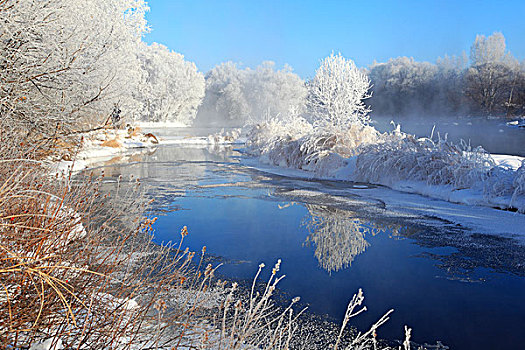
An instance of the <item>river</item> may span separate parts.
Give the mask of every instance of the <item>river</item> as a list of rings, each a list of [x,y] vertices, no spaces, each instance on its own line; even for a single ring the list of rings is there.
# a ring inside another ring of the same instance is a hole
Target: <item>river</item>
[[[282,258],[281,272],[287,276],[279,285],[281,293],[288,299],[298,295],[311,312],[334,322],[340,322],[350,299],[359,288],[363,289],[368,310],[351,321],[351,325],[363,330],[391,308],[395,310],[390,320],[378,330],[378,337],[392,340],[404,338],[404,324],[412,328],[413,340],[421,344],[441,342],[453,349],[486,349],[521,348],[525,343],[525,215],[487,208],[474,208],[396,192],[383,187],[339,181],[314,180],[257,166],[233,147],[211,147],[191,145],[166,145],[132,157],[115,158],[101,165],[106,175],[106,185],[111,186],[120,175],[125,183],[132,175],[146,185],[149,197],[155,199],[151,215],[159,217],[155,227],[155,240],[160,243],[179,239],[180,228],[187,225],[190,233],[184,243],[196,252],[207,245],[207,252],[223,264],[218,272],[225,277],[250,281],[262,261],[268,266]],[[206,134],[209,130],[156,131],[167,137],[184,133],[193,135]]]

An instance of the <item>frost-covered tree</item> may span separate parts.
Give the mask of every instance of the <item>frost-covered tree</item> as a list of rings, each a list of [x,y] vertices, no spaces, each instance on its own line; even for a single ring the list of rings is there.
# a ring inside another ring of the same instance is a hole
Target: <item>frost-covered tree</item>
[[[320,66],[316,71],[314,78],[308,82],[308,96],[307,100],[308,112],[312,121],[316,127],[325,130],[333,129],[338,130],[343,130],[348,128],[352,124],[367,124],[369,117],[369,108],[365,105],[364,100],[370,97],[370,82],[366,74],[358,69],[353,61],[342,56],[339,52],[336,56],[334,53],[322,60]]]
[[[142,0],[45,0],[26,0],[12,1],[0,1],[0,22],[2,26],[0,37],[0,79],[2,87],[0,95],[3,130],[15,130],[26,135],[43,138],[100,123],[110,114],[114,103],[119,103],[125,114],[140,105],[132,96],[141,77],[140,67],[135,53],[142,36],[148,30],[144,16],[148,5]]]
[[[203,75],[197,69],[194,63],[185,61],[183,55],[171,51],[165,46],[155,43],[148,45],[142,42],[140,52],[138,56],[145,73],[145,81],[137,92],[137,97],[144,105],[139,117],[141,120],[157,122],[178,122],[189,125],[195,117],[199,106],[204,96],[205,84]]]
[[[520,64],[519,72],[518,72],[515,85],[513,90],[511,96],[509,96],[511,101],[512,101],[513,105],[509,106],[509,111],[518,114],[525,115],[525,59]]]
[[[486,38],[484,35],[477,35],[474,42],[471,47],[470,52],[470,58],[473,66],[484,65],[482,64],[491,63],[502,62],[507,55],[506,48],[505,38],[501,32],[496,32]]]
[[[452,114],[466,111],[464,97],[464,76],[468,63],[467,55],[464,51],[461,56],[450,56],[446,55],[442,58],[438,58],[436,62],[437,71],[435,75],[433,83],[436,96],[433,100],[433,111],[436,113],[443,113]]]
[[[390,114],[411,114],[422,110],[429,109],[435,97],[434,84],[435,77],[437,70],[435,65],[427,62],[417,62],[413,58],[405,57],[399,57],[383,63],[374,63],[369,69],[369,76],[373,85],[373,96],[370,102],[376,112]]]
[[[513,98],[514,92],[516,88],[516,84],[519,80],[520,68],[518,61],[506,50],[505,38],[501,33],[497,32],[488,37],[482,35],[478,35],[471,48],[471,60],[472,64],[466,75],[466,94],[471,100],[475,107],[478,111],[490,114],[508,112],[510,107],[514,105]]]
[[[249,108],[244,91],[246,71],[238,68],[236,64],[232,62],[226,62],[216,66],[206,74],[205,81],[205,96],[202,104],[198,111],[197,120],[200,124],[218,123],[233,124],[242,124],[249,114]]]
[[[251,116],[257,121],[266,115],[274,116],[279,115],[285,115],[293,111],[293,113],[301,113],[304,109],[305,100],[307,93],[305,85],[302,79],[296,74],[292,72],[292,68],[286,64],[282,70],[275,70],[275,63],[268,60],[257,67],[255,71],[248,70],[246,86],[246,95],[251,108]]]
[[[306,92],[305,84],[300,77],[293,73],[291,67],[287,66],[277,71],[273,62],[264,62],[254,70],[249,68],[241,69],[236,63],[227,62],[214,67],[206,76],[206,91],[204,101],[198,112],[197,121],[201,124],[218,124],[241,125],[247,122],[257,122],[263,120],[266,116],[285,115],[291,111],[295,114],[302,112],[304,107]]]
[[[492,114],[500,112],[504,109],[504,105],[508,97],[511,93],[510,88],[513,72],[509,66],[499,63],[486,63],[486,64],[470,67],[466,75],[466,94],[472,101],[474,105],[474,110],[478,110],[485,113]]]

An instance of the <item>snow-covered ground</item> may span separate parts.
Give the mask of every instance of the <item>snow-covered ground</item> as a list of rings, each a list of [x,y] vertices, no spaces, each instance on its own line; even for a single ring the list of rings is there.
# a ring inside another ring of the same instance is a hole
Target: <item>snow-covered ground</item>
[[[429,197],[466,205],[485,206],[506,209],[513,208],[525,211],[525,195],[521,193],[522,189],[516,189],[517,194],[503,191],[495,194],[484,191],[490,180],[485,183],[481,180],[473,184],[472,187],[461,187],[454,184],[433,184],[426,181],[416,180],[405,180],[389,176],[389,174],[381,174],[374,183],[383,185],[399,191],[418,194]],[[505,155],[490,155],[495,163],[494,169],[499,170],[505,174],[499,175],[503,178],[507,174],[511,174],[519,171],[523,172],[522,163],[525,159],[524,157]],[[347,166],[336,170],[333,177],[342,180],[348,180],[363,181],[357,174],[356,164],[357,156],[347,159]],[[502,178],[502,182],[508,180]]]
[[[82,142],[80,150],[77,155],[69,159],[63,159],[57,162],[53,161],[51,166],[50,173],[55,174],[59,173],[65,174],[82,170],[97,162],[105,160],[120,154],[140,151],[146,148],[154,147],[160,143],[158,139],[153,133],[143,133],[136,129],[123,130],[105,129],[93,133],[82,135]]]
[[[310,178],[323,178],[368,183],[386,186],[399,191],[413,193],[460,204],[492,207],[515,210],[525,213],[525,158],[507,155],[492,155],[480,148],[474,148],[466,143],[454,144],[442,139],[418,138],[400,131],[399,124],[392,132],[380,133],[371,126],[361,125],[351,125],[347,130],[319,131],[304,127],[289,126],[281,122],[271,122],[254,127],[250,133],[246,149],[247,153],[257,157],[261,163],[282,167],[303,170],[310,173]]]

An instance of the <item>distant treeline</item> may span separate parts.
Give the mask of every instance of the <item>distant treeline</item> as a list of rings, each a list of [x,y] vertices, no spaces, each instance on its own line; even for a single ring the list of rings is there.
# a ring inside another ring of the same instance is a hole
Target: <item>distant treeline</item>
[[[519,62],[506,49],[505,38],[500,32],[489,36],[478,35],[471,47],[469,60],[466,55],[439,58],[435,64],[427,62],[417,62],[413,58],[399,57],[384,63],[374,63],[367,69],[372,85],[373,96],[367,101],[375,114],[402,115],[436,114],[447,115],[485,115],[512,116],[525,114],[525,61]]]
[[[425,118],[429,116],[480,115],[514,116],[525,114],[525,61],[520,64],[507,50],[504,36],[499,32],[487,37],[478,34],[471,48],[470,58],[464,53],[460,56],[439,58],[436,63],[418,62],[412,58],[404,57],[395,58],[383,63],[374,63],[364,70],[371,82],[373,95],[365,101],[375,115],[411,115]],[[273,62],[264,62],[255,69],[246,68],[231,62],[218,64],[206,74],[206,89],[203,101],[199,108],[195,122],[202,125],[225,125],[229,124],[240,125],[246,122],[262,121],[269,116],[289,114],[308,115],[309,111],[306,107],[308,85],[310,81],[304,81],[287,66],[279,70]]]

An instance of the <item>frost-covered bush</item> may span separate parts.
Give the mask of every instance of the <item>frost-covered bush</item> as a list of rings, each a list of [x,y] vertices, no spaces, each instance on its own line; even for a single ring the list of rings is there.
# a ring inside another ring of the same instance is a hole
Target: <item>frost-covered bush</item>
[[[512,183],[514,191],[513,192],[511,201],[510,205],[512,206],[519,207],[514,204],[518,199],[521,195],[521,198],[525,197],[525,161],[522,161],[521,165],[515,173],[513,177],[513,183]],[[525,212],[525,204],[521,209],[522,212]]]
[[[195,117],[199,106],[204,96],[205,84],[203,74],[198,72],[195,64],[184,60],[184,55],[171,51],[165,46],[155,43],[149,45],[142,43],[140,47],[139,59],[145,72],[145,82],[137,92],[137,99],[141,101],[143,107],[138,117],[142,120],[156,122],[178,122],[189,125]]]
[[[412,180],[423,181],[435,185],[451,185],[458,189],[486,180],[484,174],[495,165],[494,160],[480,147],[473,150],[464,144],[456,145],[441,139],[436,142],[428,138],[417,139],[411,135],[402,134],[398,137],[390,137],[387,141],[368,145],[362,148],[357,158],[356,169],[358,178],[368,182],[378,182],[388,176],[390,184],[402,180]]]
[[[309,122],[299,115],[295,114],[285,118],[269,117],[266,121],[250,127],[247,137],[247,148],[250,153],[262,157],[272,164],[295,168],[301,168],[304,161],[304,155],[301,149],[299,140],[313,132],[313,127]]]
[[[513,207],[525,212],[525,202],[523,198],[525,186],[525,163],[517,170],[498,165],[489,153],[479,146],[474,148],[464,142],[454,144],[444,139],[433,140],[429,138],[419,138],[397,131],[397,133],[387,133],[382,135],[382,141],[361,147],[356,158],[354,180],[380,184],[391,186],[401,181],[416,181],[429,185],[445,186],[449,191],[470,190],[480,193],[491,203],[504,207]],[[505,204],[497,198],[511,198]]]
[[[330,134],[324,131],[316,131],[315,127],[303,117],[297,116],[293,118],[282,119],[275,117],[251,127],[247,139],[247,150],[254,155],[261,156],[263,160],[270,164],[311,171],[324,176],[329,176],[330,172],[345,165],[344,159],[357,154],[360,145],[376,142],[380,134],[373,127],[366,125],[350,125],[344,130]]]

